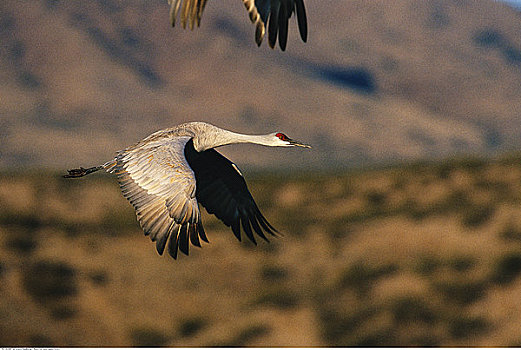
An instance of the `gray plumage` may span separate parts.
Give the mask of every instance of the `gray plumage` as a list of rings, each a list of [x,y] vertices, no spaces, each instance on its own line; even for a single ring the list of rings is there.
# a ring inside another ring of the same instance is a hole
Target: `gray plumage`
[[[283,52],[286,47],[288,31],[288,21],[292,14],[296,12],[300,35],[303,41],[307,42],[307,20],[305,8],[303,0],[242,0],[242,1],[248,12],[250,20],[256,26],[255,41],[259,47],[262,43],[267,27],[268,29],[269,47],[274,48],[278,34],[280,48]],[[188,25],[192,30],[196,24],[199,27],[201,19],[207,0],[168,0],[170,7],[170,21],[172,26],[175,26],[178,15],[180,15],[181,24],[184,29]]]
[[[114,159],[98,167],[73,169],[65,177],[81,177],[102,169],[117,175],[122,193],[134,207],[139,222],[143,230],[156,244],[157,251],[162,255],[167,246],[170,255],[176,259],[178,249],[188,255],[188,242],[200,247],[200,240],[208,242],[201,220],[199,203],[230,227],[237,238],[241,240],[241,229],[255,243],[254,232],[262,238],[267,240],[265,233],[275,235],[277,231],[267,221],[261,213],[251,195],[241,174],[235,165],[212,148],[234,143],[254,143],[269,146],[308,146],[290,139],[284,133],[275,133],[264,135],[245,135],[225,130],[203,122],[192,122],[156,132],[137,143],[117,153]]]

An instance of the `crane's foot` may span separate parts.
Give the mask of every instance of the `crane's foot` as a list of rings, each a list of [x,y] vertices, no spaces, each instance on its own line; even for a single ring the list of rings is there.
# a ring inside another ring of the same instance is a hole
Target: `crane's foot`
[[[85,168],[81,167],[76,169],[67,170],[68,174],[62,176],[65,178],[71,178],[82,177],[89,174],[97,171],[103,168],[102,166],[96,166],[98,167]]]

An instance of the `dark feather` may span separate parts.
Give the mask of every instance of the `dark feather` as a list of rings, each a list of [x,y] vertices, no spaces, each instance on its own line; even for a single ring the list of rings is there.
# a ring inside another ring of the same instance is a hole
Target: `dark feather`
[[[165,233],[164,235],[160,237],[160,239],[156,241],[156,246],[157,252],[161,255],[163,254],[168,237],[167,233],[166,235]]]
[[[250,214],[250,222],[254,231],[262,238],[266,241],[269,242],[269,241],[265,235],[264,234],[259,224],[255,215],[254,214]]]
[[[281,3],[279,16],[278,20],[279,28],[279,45],[282,51],[285,51],[287,42],[288,32],[288,24],[290,13],[291,13],[289,9],[288,10],[288,5],[286,1],[282,1]]]
[[[199,240],[199,236],[198,233],[199,229],[199,225],[198,224],[194,224],[190,226],[189,234],[190,240],[192,244],[198,247],[201,247],[201,244]]]
[[[232,222],[231,225],[232,231],[235,236],[238,240],[240,243],[242,240],[240,226],[240,218],[239,220]]]
[[[275,229],[265,218],[260,212],[257,208],[258,215],[257,213],[257,215],[259,222],[264,229],[265,231],[274,236],[275,236],[278,234],[280,234],[280,232]]]
[[[202,222],[197,223],[198,231],[199,236],[204,242],[209,243],[209,241],[205,233],[204,226],[203,228]]]
[[[300,35],[303,41],[306,42],[307,40],[307,20],[305,7],[303,1],[304,0],[295,0],[296,9],[298,24]]]
[[[274,4],[272,3],[269,20],[268,27],[268,42],[270,47],[273,48],[275,47],[277,37],[278,29],[278,20],[280,7],[280,3],[278,1]]]
[[[199,7],[198,11],[197,24],[199,27],[200,23],[200,22],[207,0],[203,0],[199,2]]]
[[[285,50],[287,43],[289,20],[294,12],[296,12],[298,25],[301,38],[305,43],[307,40],[307,35],[308,31],[307,26],[307,18],[304,4],[304,0],[255,0],[255,5],[263,23],[265,25],[268,37],[268,44],[274,49],[278,35],[279,40],[279,45],[282,51]],[[257,38],[260,34],[256,32],[257,43],[260,45],[262,38]]]
[[[247,237],[256,245],[257,243],[253,234],[247,213],[243,212],[242,214],[241,212],[241,221],[243,229]]]
[[[240,242],[241,240],[241,229],[252,242],[256,243],[254,233],[267,240],[265,233],[275,235],[276,230],[270,225],[261,213],[249,191],[245,180],[234,167],[232,162],[213,149],[197,152],[194,148],[192,139],[185,145],[185,156],[188,163],[194,172],[196,180],[196,198],[210,214],[213,214],[227,226],[231,227],[233,233]]]
[[[181,226],[181,231],[180,229],[178,240],[179,250],[182,252],[187,255],[189,254],[189,244],[187,228],[188,224],[185,224]]]
[[[168,246],[168,251],[171,257],[175,259],[177,258],[178,246],[178,236],[177,232],[178,228],[177,226],[176,229],[171,235]]]
[[[255,0],[255,8],[256,6],[258,12],[261,17],[261,20],[265,23],[267,23],[268,15],[269,17],[270,7],[270,3],[272,0],[266,1],[268,0]]]

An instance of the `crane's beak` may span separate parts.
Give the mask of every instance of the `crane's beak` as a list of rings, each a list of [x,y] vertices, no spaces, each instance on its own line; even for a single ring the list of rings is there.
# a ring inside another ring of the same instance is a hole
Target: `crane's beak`
[[[290,145],[295,146],[306,148],[312,148],[311,146],[300,142],[292,139],[289,139],[288,141]]]

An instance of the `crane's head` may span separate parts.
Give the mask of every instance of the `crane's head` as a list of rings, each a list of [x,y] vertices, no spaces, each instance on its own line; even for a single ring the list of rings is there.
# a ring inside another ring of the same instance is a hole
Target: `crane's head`
[[[283,133],[279,132],[277,132],[271,135],[274,137],[274,146],[279,146],[286,147],[295,146],[307,148],[311,148],[311,146],[300,142],[289,138],[288,136]]]

